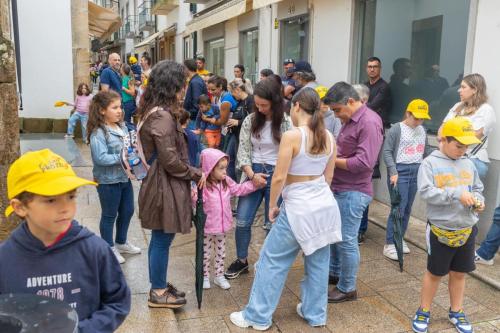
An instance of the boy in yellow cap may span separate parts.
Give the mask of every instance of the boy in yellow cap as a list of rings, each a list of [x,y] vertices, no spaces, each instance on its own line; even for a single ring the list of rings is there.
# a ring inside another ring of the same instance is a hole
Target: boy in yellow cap
[[[328,88],[320,85],[313,89],[315,89],[319,96],[321,101],[321,105],[320,109],[323,116],[325,128],[329,130],[333,134],[335,139],[337,138],[340,131],[342,125],[340,119],[335,116],[334,112],[330,109],[328,105],[323,102],[323,100],[326,95]]]
[[[76,189],[85,185],[97,185],[91,181],[76,176],[72,168],[65,160],[48,149],[26,153],[12,164],[7,175],[8,196],[10,204],[5,213],[9,215],[14,212],[24,221],[0,247],[0,294],[11,293],[26,293],[52,297],[67,303],[75,309],[79,318],[79,332],[113,332],[123,321],[129,312],[131,303],[130,292],[119,264],[107,243],[73,220],[76,212]]]
[[[479,143],[470,121],[465,118],[457,117],[444,122],[442,129],[442,138],[439,151],[435,151],[423,161],[418,174],[418,190],[422,199],[427,203],[427,246],[428,250],[427,267],[423,280],[420,304],[412,323],[413,331],[419,333],[427,333],[430,317],[430,308],[442,277],[449,274],[448,286],[450,298],[450,307],[448,317],[459,333],[472,333],[473,329],[463,311],[463,300],[465,285],[465,274],[475,270],[475,238],[477,231],[478,212],[484,210],[483,186],[473,162],[464,155],[469,145]]]
[[[132,71],[134,75],[134,78],[136,86],[139,86],[141,83],[141,77],[142,71],[141,67],[138,63],[138,61],[136,57],[132,55],[132,56],[129,57],[129,63]]]
[[[419,168],[424,158],[428,156],[433,150],[428,143],[426,131],[423,125],[424,119],[430,119],[429,112],[429,106],[424,100],[418,99],[414,99],[408,105],[404,120],[395,124],[387,131],[382,151],[384,160],[387,167],[388,182],[389,192],[396,186],[400,194],[401,200],[399,208],[402,219],[402,234],[404,235],[407,229],[410,217],[412,207],[417,191],[417,176]],[[388,216],[386,232],[386,240],[383,251],[383,255],[392,260],[398,260],[397,252],[394,243],[393,215]],[[407,254],[411,251],[403,240],[403,253]]]

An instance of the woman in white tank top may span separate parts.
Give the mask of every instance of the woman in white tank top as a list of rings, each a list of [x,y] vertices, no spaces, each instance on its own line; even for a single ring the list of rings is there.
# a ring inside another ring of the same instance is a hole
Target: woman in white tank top
[[[336,147],[332,134],[325,129],[321,113],[319,95],[311,88],[303,88],[294,96],[290,113],[294,126],[299,127],[283,134],[279,149],[278,158],[272,181],[270,200],[269,218],[274,224],[261,250],[259,260],[255,267],[255,276],[248,303],[243,311],[232,313],[230,319],[238,327],[251,327],[258,330],[268,329],[272,323],[272,316],[278,303],[289,270],[300,250],[304,252],[305,270],[304,278],[301,284],[301,302],[297,306],[297,314],[313,326],[322,326],[326,324],[327,317],[328,283],[330,252],[329,245],[341,241],[341,223],[339,209],[329,186],[333,177]],[[277,207],[278,199],[281,194],[284,202],[281,207]]]

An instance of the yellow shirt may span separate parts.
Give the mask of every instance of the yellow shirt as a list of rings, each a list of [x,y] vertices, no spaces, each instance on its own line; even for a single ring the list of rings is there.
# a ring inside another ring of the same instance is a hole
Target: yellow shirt
[[[210,73],[208,70],[204,69],[202,70],[197,70],[197,74],[204,76],[209,75]]]

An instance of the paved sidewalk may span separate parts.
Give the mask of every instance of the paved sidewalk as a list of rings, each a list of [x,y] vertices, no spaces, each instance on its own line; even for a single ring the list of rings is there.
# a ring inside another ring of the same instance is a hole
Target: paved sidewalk
[[[426,266],[426,255],[424,251],[410,244],[411,253],[405,257],[405,271],[400,273],[397,264],[383,257],[382,252],[386,231],[371,222],[367,234],[367,240],[360,248],[362,261],[359,273],[358,284],[359,300],[352,302],[328,305],[329,313],[327,327],[311,329],[296,313],[295,308],[300,296],[299,284],[303,274],[303,261],[300,255],[289,274],[279,306],[273,318],[274,322],[269,332],[411,332],[410,320],[418,304],[421,278]],[[141,229],[136,210],[129,232],[129,240],[143,250],[142,255],[126,256],[127,261],[122,266],[132,291],[132,311],[118,332],[208,332],[212,333],[245,331],[232,325],[229,320],[229,314],[242,308],[246,304],[253,277],[253,266],[249,274],[231,282],[231,289],[226,292],[216,286],[204,292],[202,310],[197,309],[194,288],[194,228],[191,234],[177,236],[172,246],[168,274],[169,280],[182,290],[186,291],[188,304],[182,309],[175,311],[164,309],[148,309],[147,304],[147,294],[149,290],[147,258],[147,246],[151,232]],[[500,292],[468,275],[466,285],[465,310],[478,333],[500,333]],[[79,191],[77,219],[99,235],[100,207],[96,190],[92,188],[83,188]],[[448,300],[446,280],[442,282],[432,309],[431,332],[456,332],[447,319]],[[255,263],[264,239],[264,232],[260,226],[262,222],[261,213],[254,228],[249,257],[251,264]],[[226,265],[235,258],[234,234],[229,234]],[[92,178],[91,167],[74,167],[78,174],[88,178]],[[90,161],[88,147],[79,145],[84,159]],[[138,189],[137,182],[134,189],[137,197]]]

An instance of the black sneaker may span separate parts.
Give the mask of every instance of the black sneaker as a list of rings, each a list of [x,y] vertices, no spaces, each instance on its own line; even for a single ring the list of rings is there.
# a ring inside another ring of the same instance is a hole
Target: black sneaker
[[[363,244],[365,240],[365,236],[364,233],[360,233],[359,235],[358,233],[358,245],[359,245]]]
[[[236,259],[229,267],[224,275],[228,279],[233,279],[237,278],[240,274],[244,273],[248,273],[248,261],[244,263],[238,259]]]

